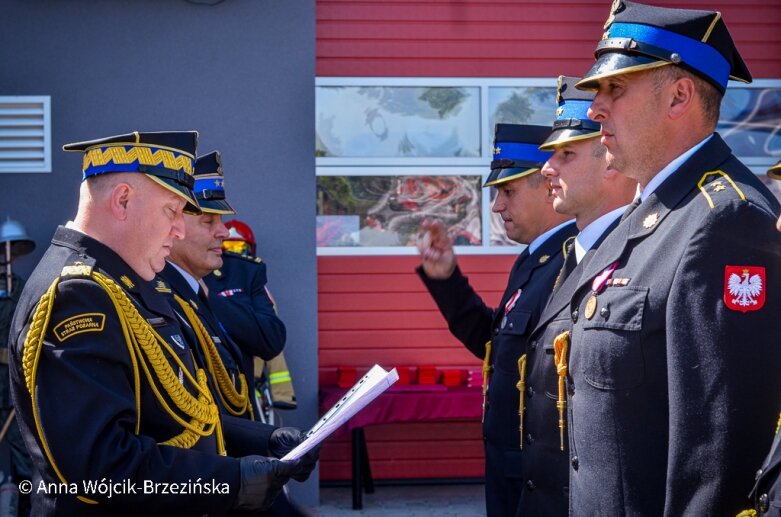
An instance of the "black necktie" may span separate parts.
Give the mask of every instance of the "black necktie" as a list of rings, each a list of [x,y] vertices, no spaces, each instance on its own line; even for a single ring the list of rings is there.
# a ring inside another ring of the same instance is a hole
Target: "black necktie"
[[[627,208],[623,215],[621,217],[620,221],[624,222],[623,221],[630,216],[630,215],[641,203],[641,197],[637,197]]]

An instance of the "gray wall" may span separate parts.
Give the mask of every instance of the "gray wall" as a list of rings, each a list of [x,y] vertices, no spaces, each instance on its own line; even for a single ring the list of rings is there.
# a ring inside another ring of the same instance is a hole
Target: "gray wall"
[[[315,422],[317,409],[317,376],[314,122],[315,0],[191,0],[67,0],[1,0],[0,5],[0,95],[51,95],[52,103],[53,172],[49,174],[0,174],[0,219],[10,215],[23,223],[38,245],[36,252],[15,262],[15,270],[27,277],[50,240],[54,227],[75,215],[81,170],[81,155],[59,150],[64,143],[134,131],[199,130],[201,153],[219,149],[222,153],[228,194],[241,219],[251,224],[259,240],[259,254],[268,264],[270,284],[288,328],[287,357],[294,379],[300,409],[283,413],[285,424],[307,428]],[[304,484],[290,483],[295,500],[310,507],[317,504],[317,476]],[[217,5],[198,5],[208,1]]]

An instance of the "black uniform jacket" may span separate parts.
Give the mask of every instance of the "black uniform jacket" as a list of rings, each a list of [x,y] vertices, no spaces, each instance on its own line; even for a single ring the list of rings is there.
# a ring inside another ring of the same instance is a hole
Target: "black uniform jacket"
[[[210,303],[197,295],[180,272],[168,262],[164,269],[158,274],[156,286],[158,291],[167,299],[173,311],[178,317],[185,339],[194,351],[199,366],[206,368],[205,351],[195,332],[179,304],[173,299],[174,292],[191,305],[211,337],[227,372],[230,376],[236,391],[240,389],[239,379],[241,354],[237,346],[226,333],[222,325],[210,308]],[[216,379],[210,378],[210,385],[223,415],[223,423],[227,451],[230,456],[241,456],[251,454],[268,455],[268,439],[274,427],[263,423],[250,421],[250,413],[246,412],[239,416],[234,416],[227,411],[218,393]],[[251,375],[247,380],[250,397],[254,391]]]
[[[530,256],[526,249],[516,261],[509,276],[507,288],[497,309],[491,310],[474,291],[458,267],[447,280],[435,280],[427,277],[420,266],[417,270],[448,323],[450,331],[478,358],[484,359],[486,342],[491,340],[490,376],[487,405],[483,427],[486,453],[486,497],[488,516],[514,515],[523,486],[519,426],[519,392],[517,386],[519,379],[518,359],[526,352],[528,334],[534,327],[551,292],[552,286],[562,264],[562,247],[564,240],[575,234],[577,230],[573,222],[553,234]],[[505,314],[506,304],[520,288],[521,293],[512,309]],[[545,397],[544,393],[536,393],[528,390],[525,398]]]
[[[781,306],[781,235],[774,228],[780,205],[766,187],[735,156],[716,133],[606,238],[584,270],[571,301],[572,335],[569,363],[571,390],[568,403],[571,457],[570,510],[573,515],[733,515],[750,504],[747,500],[754,472],[769,448],[778,407],[781,379],[776,370],[781,354],[777,339]],[[607,280],[591,302],[595,280],[602,272]]]
[[[752,494],[755,502],[755,507],[759,515],[766,516],[777,517],[781,517],[781,434],[777,431],[770,451],[761,468],[757,473],[757,480]]]
[[[171,263],[167,262],[165,268],[158,275],[158,279],[162,280],[164,285],[158,283],[157,291],[164,294],[175,314],[179,317],[181,325],[187,334],[188,341],[197,351],[201,364],[205,364],[205,354],[204,345],[199,342],[196,334],[179,303],[174,298],[174,293],[188,303],[208,332],[219,354],[220,358],[236,390],[240,388],[239,380],[241,355],[236,344],[227,336],[221,324],[212,311],[208,302],[204,297],[200,297],[193,290],[184,277]],[[245,412],[245,417],[250,417]]]
[[[252,373],[251,358],[256,356],[269,361],[283,351],[286,338],[285,325],[276,314],[273,304],[266,291],[267,277],[267,265],[258,258],[227,252],[223,253],[223,267],[203,278],[210,290],[210,303],[215,313],[249,361],[250,378]]]
[[[134,371],[130,349],[114,305],[104,289],[88,276],[76,274],[63,276],[58,284],[38,363],[26,365],[36,370],[34,407],[23,373],[22,356],[32,315],[42,296],[66,266],[81,264],[110,277],[125,289],[141,316],[148,321],[184,365],[185,373],[162,346],[163,356],[182,380],[186,374],[196,375],[192,352],[181,337],[179,326],[167,303],[111,249],[79,232],[59,226],[48,250],[27,282],[14,317],[10,339],[12,393],[21,430],[34,463],[32,499],[33,515],[158,515],[164,512],[177,515],[224,514],[231,508],[240,484],[239,461],[218,455],[214,435],[200,438],[190,450],[159,444],[181,433],[183,429],[159,404],[141,367]],[[143,488],[151,483],[183,483],[184,490],[197,480],[205,484],[226,484],[228,494],[209,493],[205,490],[188,495],[162,494],[162,484],[147,494]],[[103,482],[115,484],[113,494],[85,490],[85,483]],[[77,501],[74,491],[98,504]],[[181,419],[190,420],[182,411],[172,409]],[[195,393],[188,382],[183,383],[190,393]],[[174,403],[163,394],[164,399],[173,409]]]
[[[616,219],[605,231],[581,260],[570,272],[562,268],[554,290],[533,331],[529,334],[527,358],[527,389],[538,395],[527,398],[525,405],[524,430],[526,438],[522,453],[521,476],[529,485],[525,485],[519,503],[517,516],[567,516],[569,503],[569,462],[566,424],[564,428],[564,450],[561,449],[561,432],[559,428],[559,414],[556,404],[559,396],[557,370],[554,361],[554,339],[563,332],[569,330],[572,323],[569,312],[569,301],[584,267],[588,262],[601,242],[618,224]],[[569,260],[575,261],[575,250],[571,247]]]

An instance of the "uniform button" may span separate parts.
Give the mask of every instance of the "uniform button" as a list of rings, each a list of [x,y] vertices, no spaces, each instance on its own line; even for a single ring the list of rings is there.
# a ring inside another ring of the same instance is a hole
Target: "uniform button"
[[[534,394],[535,393],[533,388],[530,386],[528,387],[527,388],[527,395],[530,397],[532,397]]]
[[[577,309],[573,311],[572,312],[571,316],[573,321],[573,322],[577,322],[579,314],[578,310]]]
[[[608,307],[602,307],[602,309],[600,311],[601,316],[606,319],[609,317],[610,313],[610,311]]]
[[[495,328],[494,331],[494,335],[498,335],[499,333],[500,328],[499,330],[499,328]]]
[[[536,486],[532,480],[527,480],[526,485],[529,490],[533,490],[537,487]]]
[[[769,508],[769,499],[767,493],[763,493],[759,498],[759,511],[763,513],[767,512]]]
[[[577,456],[576,455],[571,457],[571,464],[574,470],[577,470],[579,466],[579,460]]]
[[[533,444],[535,440],[533,436],[531,434],[527,434],[526,437],[526,442],[529,444]]]
[[[493,373],[495,369],[493,364],[492,363],[489,367],[489,372]]]
[[[761,468],[756,472],[755,476],[755,480],[758,480],[763,473],[763,469]]]
[[[514,326],[512,322],[510,322],[508,326],[510,328],[508,329],[513,329],[513,325]]]

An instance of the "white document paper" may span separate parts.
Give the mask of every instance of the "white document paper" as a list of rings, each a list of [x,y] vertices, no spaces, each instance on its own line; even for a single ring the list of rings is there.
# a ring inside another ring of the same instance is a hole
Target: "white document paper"
[[[321,442],[397,381],[399,377],[395,367],[390,372],[375,364],[364,377],[363,377],[331,408],[325,414],[306,434],[306,439],[281,459],[286,460],[294,460],[301,457]]]

